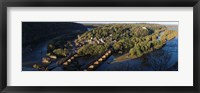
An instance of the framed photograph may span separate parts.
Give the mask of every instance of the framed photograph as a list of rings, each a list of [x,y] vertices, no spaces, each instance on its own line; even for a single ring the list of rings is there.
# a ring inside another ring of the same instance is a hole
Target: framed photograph
[[[158,92],[165,93],[166,91],[174,93],[199,93],[199,59],[198,55],[199,49],[198,47],[199,43],[198,33],[199,29],[199,0],[175,0],[171,1],[161,0],[122,0],[111,1],[107,0],[97,1],[87,0],[83,1],[79,0],[55,0],[43,1],[39,0],[31,1],[18,0],[14,1],[9,0],[1,2],[1,32],[0,53],[1,92],[18,92],[22,93],[33,92],[70,92],[74,93],[91,92],[121,92],[136,93]]]

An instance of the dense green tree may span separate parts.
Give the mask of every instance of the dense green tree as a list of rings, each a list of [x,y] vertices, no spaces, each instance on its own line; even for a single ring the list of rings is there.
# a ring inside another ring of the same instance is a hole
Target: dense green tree
[[[57,49],[53,50],[53,53],[58,56],[65,56],[63,57],[67,56],[68,51],[67,50],[66,48],[62,49],[58,48],[60,49]]]

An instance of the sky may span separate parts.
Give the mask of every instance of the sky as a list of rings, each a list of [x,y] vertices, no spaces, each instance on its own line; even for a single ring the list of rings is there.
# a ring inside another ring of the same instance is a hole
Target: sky
[[[178,25],[178,21],[161,21],[163,22],[159,21],[127,21],[129,22],[125,21],[124,22],[122,21],[112,21],[114,22],[110,21],[93,21],[95,22],[89,21],[91,22],[87,21],[89,22],[84,21],[82,22],[78,22],[76,23],[88,24],[92,24],[90,23],[95,24],[104,24],[117,23],[124,23],[128,24],[133,23],[149,23],[156,24],[169,25]]]

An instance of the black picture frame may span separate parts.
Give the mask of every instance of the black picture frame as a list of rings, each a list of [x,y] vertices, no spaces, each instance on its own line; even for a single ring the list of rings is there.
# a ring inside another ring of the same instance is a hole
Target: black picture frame
[[[46,93],[62,92],[75,93],[82,93],[86,92],[91,93],[95,92],[104,93],[116,92],[117,93],[150,93],[148,92],[157,93],[169,93],[167,92],[174,93],[199,93],[200,78],[197,78],[200,76],[199,72],[200,68],[198,53],[200,52],[199,44],[199,39],[198,35],[200,35],[199,31],[200,29],[200,0],[101,0],[97,1],[93,0],[4,0],[0,1],[0,26],[1,30],[0,31],[0,64],[0,91],[3,93],[34,93],[36,92],[41,93],[39,92]],[[44,86],[40,87],[22,86],[7,86],[7,7],[70,7],[89,7],[87,6],[93,7],[193,7],[193,20],[194,24],[193,29],[194,27],[193,36],[194,60],[194,71],[193,69],[194,77],[194,86],[190,87],[186,86],[185,87],[177,86],[151,86],[145,86],[141,87],[137,86],[132,87],[120,86],[100,86],[102,87],[94,86],[89,86],[85,87],[81,86],[75,87],[66,87],[50,86],[52,87]]]

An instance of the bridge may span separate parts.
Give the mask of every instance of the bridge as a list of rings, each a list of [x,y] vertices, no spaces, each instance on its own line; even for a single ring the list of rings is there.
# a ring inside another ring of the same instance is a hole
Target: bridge
[[[60,59],[57,61],[56,60],[56,64],[53,62],[47,65],[44,65],[44,64],[41,66],[39,70],[44,71],[50,71],[57,67],[62,67],[63,69],[68,67],[73,61],[73,60],[79,56],[77,53],[73,53],[75,54],[72,54],[67,57]],[[90,71],[94,71],[105,61],[112,55],[112,50],[114,49],[110,48],[106,50],[99,58],[92,62],[87,65],[86,68],[82,69],[83,70]],[[50,68],[48,67],[51,65],[54,64],[56,65]]]
[[[84,70],[89,71],[93,71],[97,69],[100,65],[110,57],[112,53],[112,49],[108,49],[105,53],[102,54],[104,55],[102,55],[96,60],[87,65],[87,68]]]
[[[65,61],[59,60],[61,61],[57,61],[58,66],[59,65],[63,65],[65,67],[71,64],[73,60],[77,57],[78,57],[78,54],[76,53],[71,55],[65,59],[63,60]]]
[[[37,69],[40,71],[50,71],[57,67],[61,67],[64,68],[70,65],[74,59],[78,57],[78,54],[76,53],[73,54],[68,56],[69,57],[62,58],[55,62],[51,62],[51,63],[47,65],[48,64],[41,64],[40,67],[39,65]],[[51,66],[52,65],[54,66]],[[49,67],[50,66],[52,67]]]

